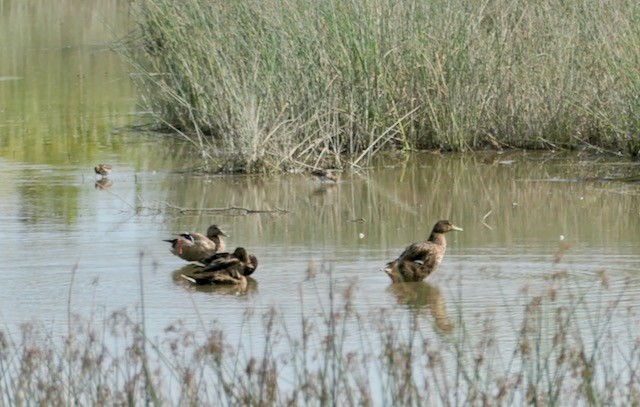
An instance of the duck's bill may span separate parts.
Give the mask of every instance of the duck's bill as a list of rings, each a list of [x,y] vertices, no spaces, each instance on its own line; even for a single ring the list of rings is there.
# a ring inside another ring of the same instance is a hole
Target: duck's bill
[[[452,230],[457,231],[463,231],[463,228],[462,228],[452,225]]]

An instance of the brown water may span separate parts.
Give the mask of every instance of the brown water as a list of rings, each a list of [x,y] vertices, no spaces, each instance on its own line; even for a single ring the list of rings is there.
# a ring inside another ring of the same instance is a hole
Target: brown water
[[[301,174],[270,177],[204,175],[188,171],[201,165],[177,139],[125,130],[146,119],[137,113],[135,92],[118,58],[108,47],[112,31],[123,32],[129,25],[126,2],[90,2],[80,7],[70,0],[53,10],[42,4],[35,15],[12,1],[0,12],[0,37],[12,40],[0,42],[0,235],[5,247],[0,258],[0,317],[2,328],[17,336],[21,323],[34,322],[55,335],[65,335],[69,313],[100,321],[121,308],[140,318],[142,302],[147,333],[152,338],[162,338],[164,328],[180,320],[189,329],[205,332],[212,327],[223,328],[230,338],[259,344],[262,336],[262,321],[247,314],[261,315],[274,307],[291,327],[299,326],[300,316],[327,309],[331,287],[338,296],[353,283],[353,301],[358,312],[374,320],[384,309],[403,326],[409,315],[418,314],[425,332],[435,335],[433,326],[455,331],[463,317],[467,335],[481,334],[485,316],[491,314],[507,344],[518,325],[516,316],[529,296],[547,286],[550,276],[564,271],[577,291],[597,294],[586,296],[587,314],[597,315],[602,304],[621,295],[626,304],[637,307],[640,296],[640,183],[596,180],[640,175],[638,163],[559,153],[488,153],[437,156],[429,153],[382,157],[367,169],[342,173],[337,185],[327,185]],[[228,247],[246,246],[261,262],[246,294],[232,290],[192,289],[179,276],[186,264],[170,254],[165,239],[185,230],[203,231],[214,222],[229,232]],[[444,217],[464,228],[464,232],[448,234],[448,252],[439,270],[425,283],[409,289],[392,285],[380,268],[410,243],[426,238],[433,224]],[[103,161],[115,166],[106,188],[96,187],[92,166]],[[628,316],[621,316],[610,325],[629,330]],[[601,270],[609,277],[609,290],[598,289]],[[218,208],[214,211],[180,212],[174,208]],[[257,213],[221,209],[233,207],[269,211]]]

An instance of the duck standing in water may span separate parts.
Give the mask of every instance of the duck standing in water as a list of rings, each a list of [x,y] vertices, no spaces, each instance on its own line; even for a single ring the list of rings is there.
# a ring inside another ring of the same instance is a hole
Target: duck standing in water
[[[257,258],[247,253],[246,249],[239,247],[232,253],[221,253],[216,255],[207,266],[189,276],[182,275],[183,278],[197,285],[219,285],[221,284],[246,286],[247,281],[245,276],[252,274],[257,267]]]
[[[427,276],[434,272],[443,259],[446,249],[446,242],[445,233],[452,231],[463,231],[463,229],[455,226],[447,220],[440,220],[435,224],[427,241],[414,243],[408,246],[398,258],[388,263],[383,270],[387,273],[394,283],[401,282],[416,282],[424,280]]]
[[[225,249],[225,245],[221,236],[228,236],[216,225],[212,225],[208,228],[206,236],[202,234],[194,232],[180,234],[177,238],[163,241],[171,243],[171,247],[170,251],[175,255],[187,261],[198,262],[203,262]]]
[[[109,175],[112,170],[112,166],[111,165],[103,164],[99,164],[94,167],[94,171],[96,174],[101,176],[101,179],[105,178]]]

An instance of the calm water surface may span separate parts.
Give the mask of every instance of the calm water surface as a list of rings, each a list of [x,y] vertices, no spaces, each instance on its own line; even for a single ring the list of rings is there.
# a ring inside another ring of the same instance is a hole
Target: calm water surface
[[[481,334],[489,314],[508,344],[519,325],[517,317],[527,300],[548,287],[551,275],[564,272],[574,292],[585,293],[586,315],[598,315],[604,303],[617,298],[632,307],[640,305],[640,184],[585,179],[639,175],[637,163],[575,155],[514,153],[437,156],[429,153],[380,158],[371,168],[342,173],[338,185],[325,185],[303,174],[269,177],[204,175],[191,170],[201,165],[181,142],[165,136],[122,131],[145,120],[137,111],[135,92],[120,62],[107,46],[113,30],[125,30],[129,23],[125,5],[96,3],[83,10],[83,26],[74,25],[75,14],[42,13],[40,31],[33,33],[23,31],[31,16],[12,2],[13,8],[0,14],[0,33],[16,42],[0,46],[0,236],[4,246],[0,260],[0,319],[3,329],[17,338],[22,324],[32,322],[54,336],[67,334],[69,315],[78,315],[99,324],[115,311],[124,310],[138,320],[144,319],[148,336],[161,342],[165,328],[180,321],[188,329],[205,333],[215,327],[249,348],[263,340],[262,315],[274,308],[291,331],[298,329],[301,315],[315,315],[328,309],[331,289],[339,303],[349,286],[356,311],[372,321],[353,329],[377,331],[377,318],[383,311],[401,325],[417,314],[425,335],[433,334],[435,326],[456,332],[463,318],[466,335]],[[261,262],[248,291],[192,289],[179,276],[187,264],[170,254],[166,239],[182,231],[203,231],[214,222],[230,234],[229,247],[246,246]],[[426,238],[435,222],[445,217],[465,230],[448,235],[448,252],[438,272],[424,284],[408,290],[392,286],[380,268],[410,243]],[[116,167],[104,188],[97,187],[92,167],[103,161]],[[610,325],[623,331],[630,329],[629,315],[615,315]],[[232,207],[270,211],[250,214],[221,210]],[[207,212],[179,212],[175,207],[220,209]],[[350,346],[359,346],[362,333],[346,338]],[[599,274],[605,271],[610,288],[601,289]]]

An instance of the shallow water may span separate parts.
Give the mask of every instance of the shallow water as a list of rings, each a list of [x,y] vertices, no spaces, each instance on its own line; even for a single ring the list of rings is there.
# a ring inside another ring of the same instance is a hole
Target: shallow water
[[[639,175],[638,163],[577,154],[545,153],[484,153],[441,156],[427,153],[381,157],[369,168],[342,173],[337,184],[323,184],[303,173],[270,177],[205,175],[191,170],[200,164],[180,141],[169,137],[121,130],[145,120],[136,113],[135,92],[117,58],[107,47],[107,30],[85,25],[85,41],[64,41],[65,36],[41,32],[37,38],[17,34],[22,24],[0,24],[5,34],[21,40],[15,48],[0,48],[0,66],[0,104],[0,239],[5,245],[0,261],[0,317],[3,329],[16,338],[23,323],[33,322],[54,337],[67,334],[71,315],[81,315],[99,325],[115,311],[124,310],[145,323],[147,336],[161,342],[165,328],[180,321],[188,329],[204,333],[215,327],[247,348],[259,347],[264,338],[262,316],[274,308],[291,331],[300,329],[301,316],[321,314],[330,308],[332,295],[339,304],[347,288],[356,312],[369,318],[370,323],[354,326],[346,346],[359,347],[364,331],[380,328],[376,320],[383,311],[401,326],[416,314],[426,335],[436,335],[434,327],[455,333],[464,318],[465,335],[481,335],[489,315],[508,344],[518,326],[517,316],[529,298],[548,289],[551,276],[564,272],[575,292],[596,293],[585,297],[586,315],[598,316],[603,304],[620,297],[625,305],[636,306],[640,297],[640,183],[602,180]],[[214,222],[230,234],[228,247],[245,246],[261,261],[246,293],[231,289],[193,289],[180,276],[187,264],[170,254],[166,240],[180,231],[203,231]],[[380,268],[410,243],[427,237],[434,222],[446,217],[465,231],[448,235],[448,250],[440,269],[424,283],[409,287],[392,286]],[[127,27],[126,13],[103,10],[98,2],[89,14],[116,27]],[[92,167],[103,161],[116,168],[103,185],[97,185]],[[610,326],[630,330],[629,316],[616,314]],[[609,288],[600,291],[601,271],[606,272]],[[41,28],[59,34],[60,26],[43,24]],[[175,208],[217,209],[209,211],[180,211]],[[16,19],[16,15],[4,15],[1,22]],[[236,208],[267,212],[248,213]]]

